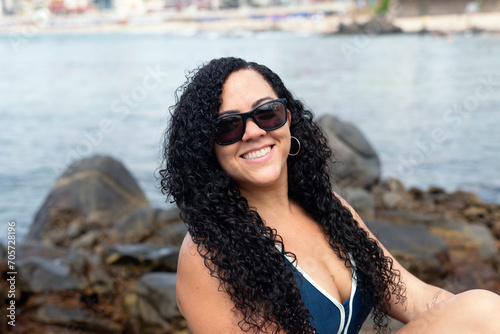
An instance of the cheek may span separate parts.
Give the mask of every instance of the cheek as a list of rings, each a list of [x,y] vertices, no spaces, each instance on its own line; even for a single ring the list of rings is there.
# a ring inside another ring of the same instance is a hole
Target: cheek
[[[229,146],[225,146],[215,145],[215,153],[217,160],[222,168],[223,169],[227,171],[228,161],[229,163],[229,158],[231,150]]]
[[[290,129],[287,125],[286,129],[284,126],[284,132],[283,136],[288,139],[285,140],[285,142],[286,142],[284,146],[285,146],[285,152],[287,148],[289,150],[286,152],[289,152],[291,147],[291,142],[293,139],[291,137]]]
[[[221,162],[221,155],[222,155],[221,151],[221,147],[219,145],[215,145],[214,149],[217,161],[218,161],[220,165],[222,165]]]

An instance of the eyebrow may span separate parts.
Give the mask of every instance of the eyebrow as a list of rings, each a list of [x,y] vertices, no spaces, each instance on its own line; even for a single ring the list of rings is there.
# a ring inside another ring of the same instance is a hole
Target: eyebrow
[[[264,97],[257,100],[251,105],[252,110],[259,106],[260,105],[264,103],[262,102],[273,100],[274,98],[267,96],[268,97]],[[237,110],[227,110],[229,111],[224,111],[219,113],[219,117],[227,114],[238,113],[240,112]]]

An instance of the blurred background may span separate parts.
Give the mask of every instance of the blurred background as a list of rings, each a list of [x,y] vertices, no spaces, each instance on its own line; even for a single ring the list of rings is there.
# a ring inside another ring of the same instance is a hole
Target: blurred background
[[[397,177],[407,186],[425,188],[434,185],[449,191],[459,189],[474,191],[483,201],[500,203],[500,130],[500,1],[392,1],[160,0],[2,0],[0,15],[0,160],[0,213],[2,221],[16,220],[18,224],[18,238],[23,238],[34,216],[54,182],[71,162],[96,154],[110,155],[123,162],[138,181],[153,206],[165,207],[164,199],[156,187],[153,174],[159,165],[160,140],[168,118],[168,109],[174,102],[174,90],[183,83],[185,72],[215,57],[236,56],[266,64],[280,75],[295,94],[318,115],[332,114],[359,127],[378,153],[382,164],[382,178]],[[371,20],[380,23],[369,30],[347,31]],[[388,23],[404,33],[383,34]],[[7,235],[3,228],[0,237]]]

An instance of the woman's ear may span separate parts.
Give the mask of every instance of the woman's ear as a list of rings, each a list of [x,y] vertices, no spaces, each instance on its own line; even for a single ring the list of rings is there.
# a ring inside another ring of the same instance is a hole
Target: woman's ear
[[[289,123],[289,127],[291,124],[291,113],[287,108],[287,122]]]

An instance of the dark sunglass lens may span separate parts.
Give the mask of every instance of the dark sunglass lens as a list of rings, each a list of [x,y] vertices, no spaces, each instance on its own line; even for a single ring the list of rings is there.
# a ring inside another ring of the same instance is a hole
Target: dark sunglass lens
[[[242,133],[243,129],[243,119],[239,116],[230,116],[219,119],[217,126],[217,130],[216,141],[221,143],[230,142],[237,139]]]
[[[284,121],[286,117],[286,111],[284,106],[281,102],[277,102],[273,101],[265,104],[256,109],[254,115],[258,122],[260,127],[264,129],[269,129],[277,127],[281,125]]]

